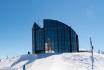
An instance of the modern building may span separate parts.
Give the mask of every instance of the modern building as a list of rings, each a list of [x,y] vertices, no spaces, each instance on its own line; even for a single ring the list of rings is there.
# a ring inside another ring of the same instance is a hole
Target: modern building
[[[34,24],[32,30],[32,52],[33,54],[44,53],[56,53],[71,52],[78,52],[79,50],[78,36],[74,30],[69,26],[59,21],[55,20],[48,19],[44,19],[44,20],[43,24],[44,23],[42,28],[35,23]]]

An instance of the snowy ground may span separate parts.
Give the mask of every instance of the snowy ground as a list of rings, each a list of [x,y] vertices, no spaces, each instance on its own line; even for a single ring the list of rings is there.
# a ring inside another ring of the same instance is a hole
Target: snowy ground
[[[64,53],[62,54],[40,54],[36,55],[34,54],[28,55],[24,55],[16,57],[2,59],[0,62],[0,70],[23,70],[23,66],[25,63],[26,70],[91,70],[91,57],[90,59],[91,54],[89,53]],[[94,70],[104,70],[104,55],[99,54],[95,53],[94,54]]]

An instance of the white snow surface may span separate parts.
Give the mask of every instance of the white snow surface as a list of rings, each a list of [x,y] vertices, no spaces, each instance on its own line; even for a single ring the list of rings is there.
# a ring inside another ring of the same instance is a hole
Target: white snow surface
[[[52,53],[46,54],[37,54],[23,55],[16,57],[2,59],[0,62],[0,70],[23,70],[23,65],[25,65],[26,70],[91,70],[91,53],[86,52],[88,53],[82,52],[84,53],[70,53],[54,54],[53,53],[51,54]],[[102,54],[100,54],[94,53],[94,70],[104,70],[104,55]]]

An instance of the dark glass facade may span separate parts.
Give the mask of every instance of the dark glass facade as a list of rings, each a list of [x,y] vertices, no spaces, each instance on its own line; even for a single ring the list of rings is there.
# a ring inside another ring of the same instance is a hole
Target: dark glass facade
[[[55,20],[48,19],[44,19],[44,23],[43,28],[39,27],[35,22],[32,29],[32,51],[33,55],[35,52],[35,54],[40,53],[56,53],[71,52],[78,52],[79,50],[78,36],[74,30],[70,27],[63,23],[59,21]]]

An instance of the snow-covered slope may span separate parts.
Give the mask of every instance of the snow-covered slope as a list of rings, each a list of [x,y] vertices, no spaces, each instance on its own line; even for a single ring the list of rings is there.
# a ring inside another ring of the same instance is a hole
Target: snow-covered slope
[[[26,69],[27,70],[91,70],[91,57],[90,59],[91,54],[89,53],[65,53],[61,54],[42,54],[34,55],[36,54],[24,55],[16,57],[9,58],[5,59],[2,59],[0,62],[0,70],[23,70],[23,65],[25,65]],[[99,54],[95,53],[94,54],[94,70],[104,70],[104,55]]]

